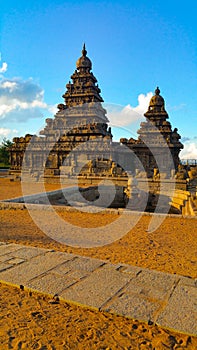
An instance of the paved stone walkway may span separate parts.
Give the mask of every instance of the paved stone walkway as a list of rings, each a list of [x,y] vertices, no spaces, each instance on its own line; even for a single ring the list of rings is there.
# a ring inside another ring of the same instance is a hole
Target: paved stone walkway
[[[57,294],[64,300],[73,302],[82,305],[116,314],[125,316],[142,321],[155,323],[165,328],[193,335],[197,335],[197,280],[177,275],[168,274],[134,266],[123,264],[112,264],[106,261],[50,250],[16,244],[8,244],[0,242],[0,281],[4,281],[17,285],[23,285],[28,288],[45,293],[52,294]]]

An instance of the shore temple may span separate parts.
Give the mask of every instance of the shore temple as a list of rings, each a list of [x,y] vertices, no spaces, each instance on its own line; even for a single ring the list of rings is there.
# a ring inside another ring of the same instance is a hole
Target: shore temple
[[[108,125],[109,121],[106,115],[106,111],[102,106],[103,99],[95,76],[92,71],[92,62],[87,56],[86,48],[84,43],[81,56],[77,61],[75,70],[66,86],[66,90],[63,96],[65,102],[58,104],[58,111],[53,118],[47,118],[45,128],[41,131],[39,136],[27,134],[23,137],[15,137],[10,152],[10,158],[11,164],[10,173],[16,175],[21,173],[22,168],[30,173],[37,181],[42,177],[54,179],[60,176],[68,177],[81,175],[114,176],[127,176],[127,172],[144,176],[151,178],[157,168],[164,178],[169,178],[177,172],[179,164],[179,153],[183,146],[176,128],[172,130],[165,107],[165,102],[158,87],[150,101],[148,110],[144,115],[145,119],[140,126],[138,139],[121,137],[120,142],[113,142],[112,130]]]

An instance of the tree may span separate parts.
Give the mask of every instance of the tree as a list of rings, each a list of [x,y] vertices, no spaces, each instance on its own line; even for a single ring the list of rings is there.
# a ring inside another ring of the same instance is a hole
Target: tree
[[[9,149],[13,144],[9,139],[3,138],[2,144],[0,146],[0,163],[3,163],[3,165],[8,166],[9,164]]]

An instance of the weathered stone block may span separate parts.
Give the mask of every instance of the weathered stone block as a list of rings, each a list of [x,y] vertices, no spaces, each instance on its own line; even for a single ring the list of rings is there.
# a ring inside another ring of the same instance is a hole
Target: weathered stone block
[[[179,330],[181,332],[190,334],[197,335],[197,289],[196,287],[188,286],[178,285],[174,291],[165,308],[161,314],[158,317],[156,321],[161,326]]]
[[[56,269],[57,272],[66,273],[69,271],[73,271],[78,270],[87,272],[91,272],[93,271],[104,264],[101,260],[94,259],[90,258],[82,257],[78,257],[80,256],[76,257],[72,260],[70,260],[65,263]]]
[[[197,278],[193,279],[192,278],[184,277],[181,276],[180,280],[179,281],[178,286],[188,286],[197,287]]]
[[[138,319],[142,321],[146,322],[150,320],[153,321],[154,319],[154,314],[158,312],[158,311],[161,307],[161,304],[157,301],[153,301],[147,298],[143,298],[139,296],[136,291],[136,295],[127,294],[125,293],[118,297],[116,297],[108,304],[102,308],[103,311],[107,311],[113,313],[118,314],[135,319]]]
[[[49,252],[44,255],[38,256],[33,258],[29,261],[25,262],[19,266],[14,267],[8,271],[0,273],[0,279],[2,280],[4,279],[9,282],[17,284],[24,284],[28,281],[39,276],[40,275],[45,273],[55,267],[66,261],[67,259],[66,255],[64,253],[50,252],[52,253]]]
[[[154,300],[164,300],[170,293],[171,292],[174,285],[177,280],[176,276],[155,271],[143,269],[135,279],[132,279],[128,285],[125,290],[125,293],[143,296],[147,298],[151,298]]]
[[[26,283],[27,287],[43,292],[51,294],[58,294],[63,290],[70,286],[77,281],[68,277],[62,276],[53,273],[49,273],[44,276],[39,277],[29,282]]]
[[[16,251],[12,252],[12,256],[25,259],[28,260],[36,256],[41,255],[51,250],[42,249],[44,248],[30,247],[24,247]]]
[[[15,258],[10,259],[12,260],[6,261],[9,263],[7,264],[16,265],[23,263],[25,260],[23,259],[17,258],[13,257]]]
[[[102,268],[103,267],[93,272],[92,274],[85,278],[80,282],[66,290],[61,293],[62,297],[68,300],[72,300],[81,304],[88,305],[95,308],[99,308],[117,293],[121,289],[127,284],[130,279],[129,276],[115,270],[114,267],[110,268]]]
[[[0,256],[10,253],[11,253],[20,249],[21,248],[23,248],[23,246],[18,244],[8,244],[4,245],[0,245]]]
[[[7,261],[5,262],[0,263],[0,274],[3,270],[4,271],[11,268],[13,265],[9,264]],[[0,280],[3,280],[3,277],[2,279],[0,275]],[[7,281],[7,278],[4,279]]]

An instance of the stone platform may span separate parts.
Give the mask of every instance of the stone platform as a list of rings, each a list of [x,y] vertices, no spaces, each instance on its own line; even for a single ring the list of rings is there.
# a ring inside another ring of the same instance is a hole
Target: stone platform
[[[124,264],[112,264],[106,261],[51,250],[16,244],[8,244],[0,242],[0,281],[17,285],[23,285],[25,288],[53,295],[58,294],[60,299],[83,306],[124,316],[144,322],[155,323],[163,327],[182,333],[186,333],[192,335],[197,335],[197,279],[192,279],[178,275],[174,275],[143,268]]]

